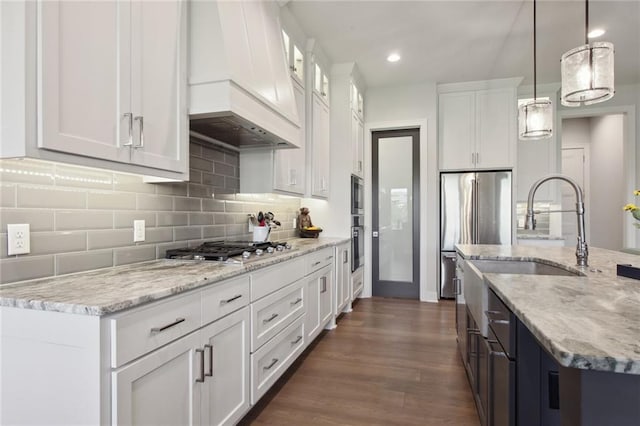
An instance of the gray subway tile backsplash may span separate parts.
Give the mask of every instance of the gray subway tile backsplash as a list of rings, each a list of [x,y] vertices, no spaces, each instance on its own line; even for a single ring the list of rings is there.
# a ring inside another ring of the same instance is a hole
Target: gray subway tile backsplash
[[[13,185],[4,184],[0,184],[0,208],[11,207],[15,207],[16,190],[16,186],[12,184]]]
[[[23,256],[16,258],[4,259],[0,260],[0,284],[8,283],[51,276],[55,274],[54,259],[53,255],[45,256]]]
[[[7,228],[7,224],[15,224],[26,223],[30,224],[30,232],[45,231],[50,231],[54,230],[54,211],[46,209],[3,209],[0,215],[0,232],[6,232]]]
[[[55,216],[55,226],[57,231],[90,229],[109,229],[113,228],[113,217],[114,213],[111,211],[97,211],[76,210],[72,211],[56,211]]]
[[[19,185],[17,189],[17,208],[51,208],[74,209],[82,209],[86,208],[87,202],[87,191],[80,189],[59,189],[58,187],[30,186],[25,186]]]
[[[89,209],[112,210],[136,210],[136,193],[130,193],[108,192],[106,191],[94,192],[90,191],[88,194],[88,201],[87,206]]]
[[[67,253],[56,255],[55,261],[56,263],[56,273],[59,275],[84,271],[92,269],[99,269],[113,266],[113,250],[93,250],[90,251]]]
[[[192,141],[190,148],[190,182],[146,183],[141,176],[35,160],[0,160],[0,284],[60,274],[71,273],[164,257],[166,249],[197,245],[204,241],[226,239],[245,240],[252,238],[247,229],[247,213],[272,210],[285,226],[272,232],[271,240],[294,236],[290,218],[295,217],[301,202],[297,199],[256,195],[234,195],[238,190],[239,154]],[[31,224],[32,254],[8,258],[6,252],[7,239],[6,223],[27,223]],[[133,220],[145,219],[146,242],[133,243]],[[214,162],[219,163],[218,171],[214,174]]]
[[[150,246],[139,246],[123,248],[114,250],[114,266],[122,265],[152,260],[156,259],[156,251],[155,246],[148,245]]]

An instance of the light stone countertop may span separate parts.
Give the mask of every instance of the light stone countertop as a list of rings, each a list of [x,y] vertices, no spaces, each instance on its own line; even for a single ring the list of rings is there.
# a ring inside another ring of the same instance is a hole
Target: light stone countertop
[[[525,240],[563,240],[565,239],[561,236],[557,236],[546,234],[524,233],[517,233],[516,236],[517,239]]]
[[[503,274],[484,274],[485,281],[535,336],[545,349],[563,366],[584,369],[640,375],[640,281],[616,276],[616,264],[622,263],[640,266],[640,256],[589,247],[589,267],[581,270],[586,277]],[[460,245],[456,248],[465,259],[527,260],[533,260],[570,269],[576,269],[575,248],[562,247],[504,246],[480,245]]]
[[[207,261],[192,261],[163,259],[104,269],[8,284],[0,287],[0,306],[100,316],[113,313],[186,291],[191,290],[304,255],[325,248],[351,241],[347,238],[329,238],[307,239],[298,238],[288,240],[293,248],[273,256],[265,254],[264,258],[238,265]]]

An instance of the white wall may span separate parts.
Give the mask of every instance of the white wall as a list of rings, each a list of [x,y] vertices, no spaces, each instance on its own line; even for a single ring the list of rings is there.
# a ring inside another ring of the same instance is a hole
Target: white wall
[[[589,158],[586,164],[588,171],[587,182],[585,182],[585,196],[587,231],[587,241],[591,246],[616,250],[620,250],[623,246],[623,221],[627,219],[621,207],[632,198],[632,194],[625,194],[626,188],[624,184],[624,115],[620,114],[609,115],[587,118],[564,119],[562,125],[562,148],[583,147],[587,150]],[[571,246],[575,239],[571,239]]]
[[[364,296],[371,295],[371,202],[371,131],[389,129],[420,127],[420,216],[418,220],[420,227],[420,300],[434,302],[438,300],[438,246],[439,240],[438,217],[437,123],[437,95],[435,82],[415,85],[369,88],[365,100],[365,170],[367,171],[365,179],[365,208],[367,213],[365,221],[365,283]]]
[[[591,245],[614,250],[620,250],[623,246],[623,230],[622,223],[628,213],[623,212],[622,207],[626,204],[624,196],[624,186],[620,184],[624,181],[623,166],[623,115],[618,114],[599,117],[590,118],[591,148],[590,181],[592,197],[590,216],[591,232]],[[628,198],[632,200],[633,194],[627,194]]]

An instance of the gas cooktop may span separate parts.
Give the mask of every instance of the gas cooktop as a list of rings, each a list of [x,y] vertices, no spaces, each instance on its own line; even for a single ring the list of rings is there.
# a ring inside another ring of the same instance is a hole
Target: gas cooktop
[[[286,249],[290,249],[291,245],[285,242],[258,242],[236,241],[219,241],[217,242],[206,242],[196,247],[191,248],[187,247],[183,248],[167,250],[165,257],[170,259],[193,260],[222,261],[227,261],[236,257],[238,261],[259,257],[265,253],[270,253],[280,252]]]

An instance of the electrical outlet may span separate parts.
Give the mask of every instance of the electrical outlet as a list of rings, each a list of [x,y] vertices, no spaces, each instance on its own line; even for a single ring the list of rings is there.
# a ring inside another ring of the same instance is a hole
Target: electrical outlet
[[[30,224],[7,224],[8,240],[8,246],[7,255],[27,254],[30,253]]]
[[[141,242],[145,241],[145,220],[134,220],[134,242]]]
[[[294,216],[293,220],[292,225],[294,229],[297,227],[297,220]]]
[[[249,218],[248,221],[248,232],[253,232],[254,228],[254,226],[251,220],[251,218]]]

